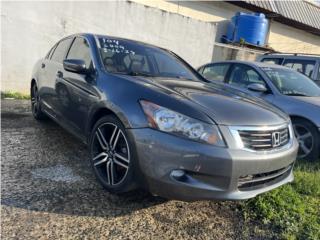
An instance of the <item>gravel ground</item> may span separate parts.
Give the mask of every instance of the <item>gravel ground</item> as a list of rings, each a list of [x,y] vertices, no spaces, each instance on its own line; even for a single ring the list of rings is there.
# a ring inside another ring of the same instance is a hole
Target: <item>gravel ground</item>
[[[111,195],[103,189],[95,180],[88,163],[88,156],[86,146],[73,137],[52,121],[38,122],[33,119],[29,107],[29,101],[13,100],[2,100],[1,105],[1,202],[1,229],[2,239],[238,239],[242,238],[242,220],[236,210],[237,204],[232,202],[225,202],[203,201],[189,203],[178,201],[170,201],[151,196],[144,192],[135,192],[120,196]]]

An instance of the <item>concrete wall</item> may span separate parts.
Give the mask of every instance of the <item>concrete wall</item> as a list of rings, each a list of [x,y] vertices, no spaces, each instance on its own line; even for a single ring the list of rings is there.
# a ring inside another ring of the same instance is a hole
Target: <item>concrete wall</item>
[[[264,52],[259,51],[241,47],[233,46],[229,44],[217,43],[215,43],[214,48],[213,54],[212,61],[213,62],[228,60],[239,60],[250,61],[254,61],[260,56],[264,54]]]
[[[64,36],[79,32],[92,32],[134,39],[158,45],[172,50],[196,67],[211,60],[216,30],[215,24],[191,18],[133,2],[118,1],[120,2],[2,2],[1,17],[1,54],[2,62],[1,91],[11,91],[28,92],[32,68],[37,59],[43,57],[54,43]]]
[[[154,1],[148,0],[133,0],[136,2],[142,3],[149,6],[153,6],[161,9],[204,21],[216,22],[219,23],[217,29],[217,41],[219,41],[221,35],[225,34],[227,26],[225,20],[229,20],[237,11],[250,12],[250,11],[228,3],[219,1],[180,1],[170,2],[163,0]],[[302,52],[316,54],[320,54],[320,37],[277,22],[271,22],[269,37],[269,46],[280,52]]]
[[[298,29],[293,28],[283,24],[272,21],[270,31],[268,42],[270,46],[277,50],[284,52],[298,53],[303,52],[303,53],[320,54],[320,37],[303,31]]]

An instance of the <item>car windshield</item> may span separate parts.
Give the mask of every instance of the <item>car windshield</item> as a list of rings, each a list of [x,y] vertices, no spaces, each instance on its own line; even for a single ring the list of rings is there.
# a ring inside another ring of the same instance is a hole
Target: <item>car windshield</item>
[[[279,68],[267,67],[260,68],[266,73],[272,82],[281,93],[285,95],[296,96],[300,96],[315,97],[320,96],[320,88],[310,79],[304,75],[300,73],[290,69]]]
[[[194,80],[198,80],[198,78],[189,67],[181,60],[173,54],[159,48],[141,44],[128,40],[104,37],[100,37],[99,40],[101,57],[106,70],[111,73],[119,74],[123,74],[135,76],[158,77],[177,78],[181,78]]]

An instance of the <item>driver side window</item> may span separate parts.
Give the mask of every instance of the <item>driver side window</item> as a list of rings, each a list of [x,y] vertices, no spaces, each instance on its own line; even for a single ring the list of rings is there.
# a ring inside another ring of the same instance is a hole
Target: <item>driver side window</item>
[[[90,53],[90,48],[88,43],[87,40],[81,37],[76,37],[76,38],[72,44],[68,54],[67,59],[79,59],[84,60],[87,68],[91,68],[92,66],[92,61]]]
[[[258,83],[264,85],[265,87],[265,83],[264,81],[261,77],[252,67],[240,64],[236,65],[234,65],[230,73],[229,78],[228,80],[229,84],[247,88],[246,87],[249,85],[254,83]]]

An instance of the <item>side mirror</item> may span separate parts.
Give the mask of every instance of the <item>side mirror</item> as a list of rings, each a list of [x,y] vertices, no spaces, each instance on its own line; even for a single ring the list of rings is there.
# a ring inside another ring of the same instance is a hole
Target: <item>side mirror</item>
[[[84,74],[88,73],[88,70],[84,61],[80,59],[65,59],[63,62],[63,66],[66,71],[68,71],[76,73]]]
[[[253,84],[249,84],[247,87],[248,89],[252,91],[264,93],[268,91],[268,90],[263,84],[257,83],[251,83]]]

